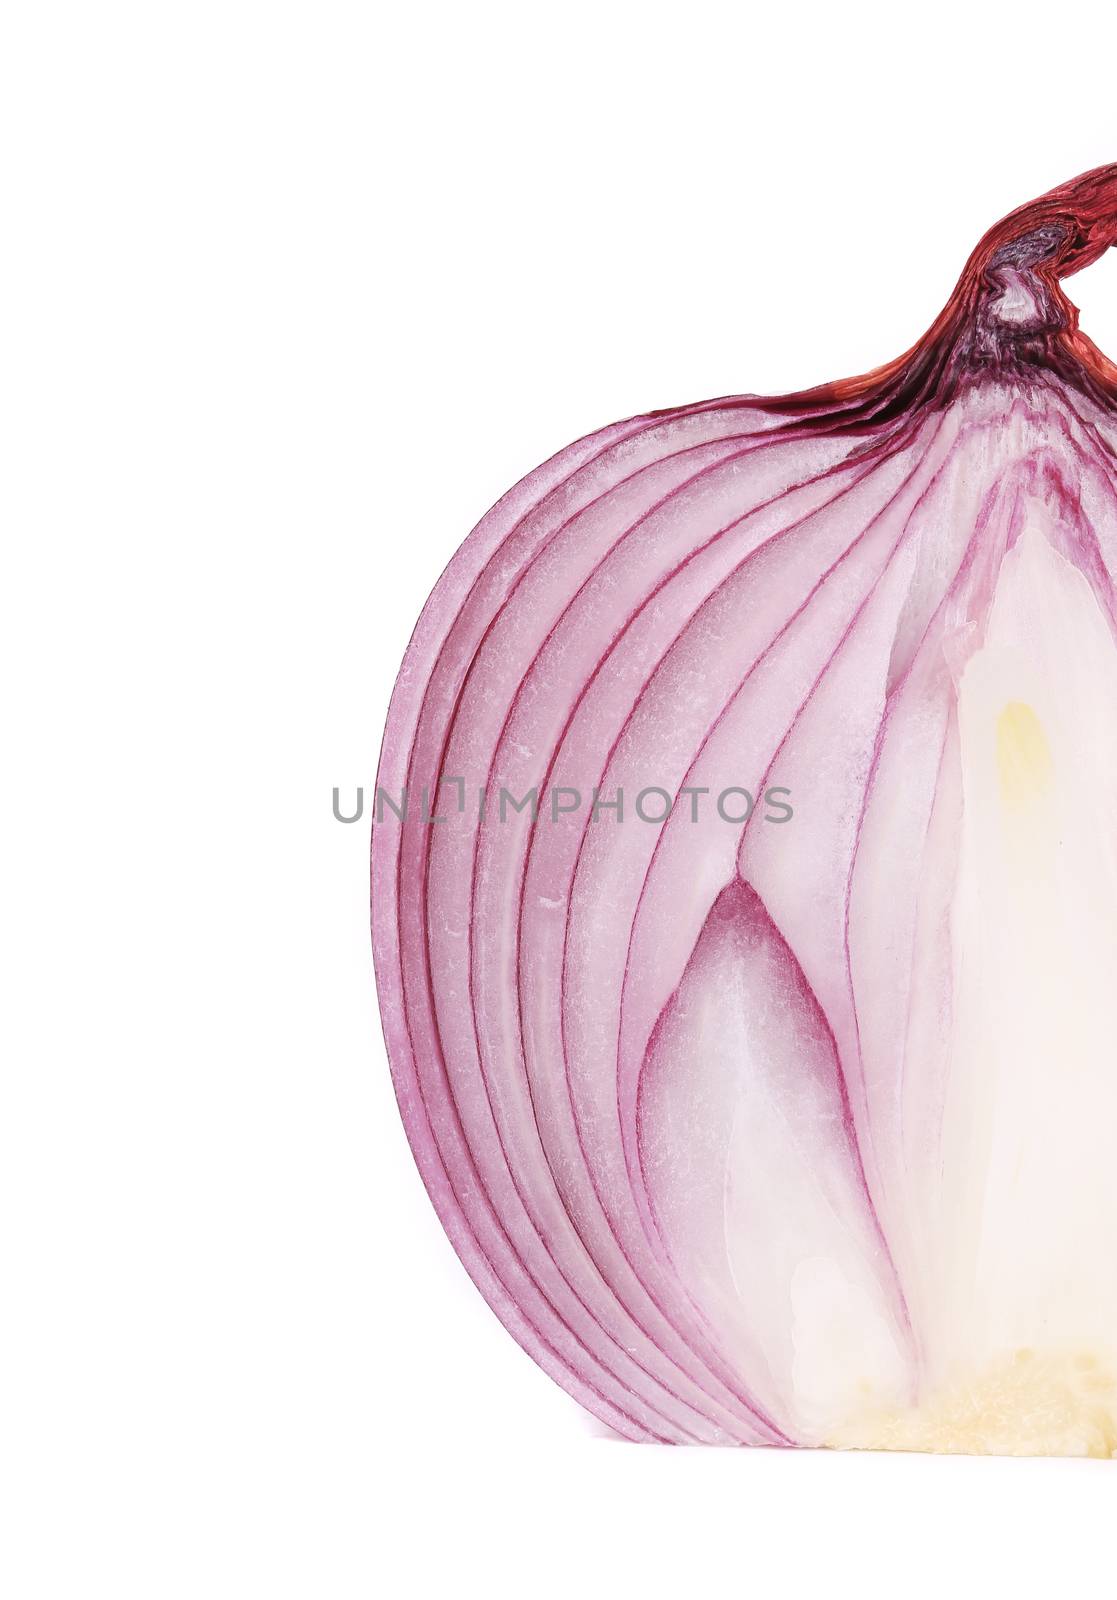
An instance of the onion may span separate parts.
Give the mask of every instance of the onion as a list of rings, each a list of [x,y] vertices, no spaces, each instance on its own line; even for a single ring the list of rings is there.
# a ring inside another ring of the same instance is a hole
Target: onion
[[[1117,611],[1117,370],[1086,338],[1059,283],[1117,240],[1117,165],[1097,170],[1016,211],[986,234],[929,334],[910,353],[872,374],[781,399],[729,398],[636,417],[578,441],[526,478],[487,515],[450,563],[417,624],[392,700],[379,770],[373,845],[374,948],[383,1021],[400,1107],[421,1174],[458,1253],[493,1309],[528,1352],[589,1410],[630,1439],[1113,1455],[1117,1442]]]

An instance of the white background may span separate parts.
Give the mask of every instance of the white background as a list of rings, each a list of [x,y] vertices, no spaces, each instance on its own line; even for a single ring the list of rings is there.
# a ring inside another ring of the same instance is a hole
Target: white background
[[[471,1287],[439,1230],[399,1128],[376,1021],[367,932],[367,827],[333,822],[329,792],[370,784],[392,676],[421,603],[455,546],[496,496],[570,438],[631,412],[738,390],[777,391],[865,369],[902,350],[930,323],[981,231],[1009,207],[1114,156],[1111,45],[1100,11],[1081,7],[645,4],[350,5],[329,3],[17,4],[0,38],[4,580],[5,1091],[1,1131],[0,1586],[7,1600],[303,1597],[798,1594],[1073,1594],[1106,1581],[1117,1479],[1097,1464],[666,1450],[607,1439],[519,1351]],[[1071,289],[1097,342],[1117,352],[1117,261],[1110,257]]]

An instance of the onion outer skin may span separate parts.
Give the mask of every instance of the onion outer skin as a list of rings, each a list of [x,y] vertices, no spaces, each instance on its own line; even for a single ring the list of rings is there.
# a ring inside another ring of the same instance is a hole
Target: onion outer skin
[[[1111,628],[1117,552],[1117,369],[1087,340],[1059,283],[1117,241],[1117,167],[1101,168],[1010,214],[980,241],[939,319],[912,351],[875,373],[777,399],[734,397],[635,417],[574,443],[524,479],[489,512],[452,559],[418,622],[391,700],[376,793],[409,798],[406,821],[384,810],[372,833],[373,946],[384,1031],[402,1117],[428,1192],[468,1272],[519,1343],[579,1402],[628,1439],[729,1444],[883,1443],[916,1448],[1041,1448],[1091,1454],[1109,1424],[1075,1409],[1063,1432],[992,1434],[940,1404],[923,1432],[903,1421],[952,1388],[959,1351],[995,1370],[996,1396],[1024,1394],[985,1359],[986,1322],[1016,1339],[1015,1314],[941,1315],[967,1295],[928,1242],[943,1203],[930,1172],[943,1151],[965,1194],[968,1129],[985,1088],[934,1059],[944,993],[955,998],[960,861],[968,860],[964,719],[984,716],[979,673],[996,674],[994,619],[1027,615],[1027,575],[1064,597],[1068,630],[1091,640],[1091,684],[1106,674],[1093,612]],[[682,787],[804,793],[824,770],[832,803],[794,855],[758,808],[736,828],[715,812],[692,822],[676,799]],[[574,812],[494,814],[500,792],[634,794],[661,786],[677,806],[663,826]],[[1025,709],[1003,725],[1002,765],[1021,778],[1028,816],[1044,753]],[[1086,1371],[1073,1335],[1039,1365],[1062,1397]],[[847,1327],[850,1372],[834,1370],[817,1326]],[[867,1359],[874,1387],[860,1419],[849,1373]],[[756,1172],[791,1127],[765,1182],[724,1178]],[[425,818],[458,791],[470,806]],[[718,1025],[697,1026],[696,1013],[719,1003]],[[1048,1390],[1010,1404],[1050,1409]],[[911,1133],[934,1128],[932,1154]]]

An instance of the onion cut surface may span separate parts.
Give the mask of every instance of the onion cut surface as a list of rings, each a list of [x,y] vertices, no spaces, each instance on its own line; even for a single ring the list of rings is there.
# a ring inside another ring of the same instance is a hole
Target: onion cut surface
[[[374,952],[384,1028],[401,1112],[423,1179],[458,1253],[487,1300],[524,1348],[585,1407],[632,1440],[1112,1456],[1117,1450],[1117,416],[1117,370],[1084,336],[1060,282],[1117,241],[1117,167],[1105,167],[1018,209],[984,237],[930,333],[906,356],[867,376],[772,400],[735,397],[632,418],[575,443],[522,481],[483,520],[449,565],[418,622],[392,699],[378,775],[372,886]]]

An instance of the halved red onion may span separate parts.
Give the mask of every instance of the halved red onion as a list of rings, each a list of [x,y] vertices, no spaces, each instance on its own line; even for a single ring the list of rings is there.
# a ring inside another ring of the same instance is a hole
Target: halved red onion
[[[732,398],[636,417],[575,443],[512,489],[459,549],[424,610],[399,675],[383,744],[373,845],[373,943],[385,1031],[403,1119],[427,1187],[466,1268],[518,1341],[587,1408],[630,1438],[1112,1455],[1117,1441],[1117,754],[1117,370],[1084,336],[1059,282],[1117,241],[1117,167],[1104,167],[1016,211],[985,235],[936,324],[909,354],[870,375],[781,399]]]

